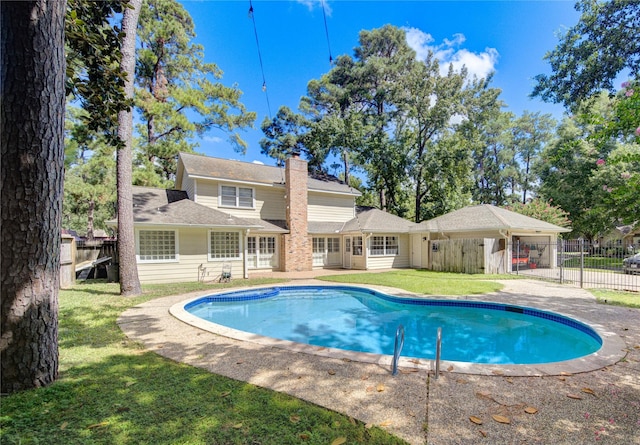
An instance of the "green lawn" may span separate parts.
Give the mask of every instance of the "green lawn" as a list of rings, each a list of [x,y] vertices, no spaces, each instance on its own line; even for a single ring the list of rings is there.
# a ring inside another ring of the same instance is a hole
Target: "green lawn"
[[[144,295],[136,298],[119,297],[117,284],[82,284],[61,292],[59,319],[60,379],[48,387],[2,397],[0,416],[0,444],[225,444],[318,444],[344,443],[373,444],[401,444],[405,442],[376,427],[370,428],[348,417],[289,396],[216,375],[145,352],[138,344],[128,341],[116,324],[117,316],[127,308],[159,296],[232,286],[269,283],[277,280],[241,280],[223,285],[186,284],[146,286]]]
[[[499,291],[503,286],[499,283],[487,280],[492,279],[518,279],[517,275],[494,275],[476,274],[472,275],[429,271],[425,270],[404,269],[379,273],[369,273],[338,275],[318,277],[323,280],[347,283],[355,283],[386,286],[399,288],[412,292],[427,295],[465,295],[484,294]]]
[[[596,298],[599,303],[616,305],[634,308],[640,308],[640,293],[636,292],[625,292],[597,289],[599,290],[591,290],[591,292]]]

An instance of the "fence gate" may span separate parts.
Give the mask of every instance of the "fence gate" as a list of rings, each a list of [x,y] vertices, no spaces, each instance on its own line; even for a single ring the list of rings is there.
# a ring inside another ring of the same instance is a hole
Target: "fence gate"
[[[517,242],[511,246],[511,250],[521,259],[512,263],[512,273],[571,284],[586,288],[597,288],[632,291],[640,291],[640,270],[623,267],[623,260],[632,256],[640,251],[640,246],[624,246],[620,245],[606,246],[580,239],[575,240],[559,240],[554,244],[536,243],[525,243]],[[555,252],[555,261],[546,262],[538,261],[536,255],[540,252]]]

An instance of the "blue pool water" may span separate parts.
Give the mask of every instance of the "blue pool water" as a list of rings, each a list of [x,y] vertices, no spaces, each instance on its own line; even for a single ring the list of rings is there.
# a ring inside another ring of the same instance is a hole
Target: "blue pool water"
[[[186,305],[185,310],[210,322],[259,335],[319,346],[364,352],[392,355],[397,327],[402,324],[405,330],[405,342],[402,355],[408,357],[434,359],[437,328],[442,327],[442,360],[491,364],[534,364],[569,360],[593,353],[602,347],[602,340],[592,328],[578,321],[553,313],[530,308],[494,303],[453,300],[433,300],[398,298],[368,289],[348,286],[293,286],[286,287],[230,292],[201,298]]]

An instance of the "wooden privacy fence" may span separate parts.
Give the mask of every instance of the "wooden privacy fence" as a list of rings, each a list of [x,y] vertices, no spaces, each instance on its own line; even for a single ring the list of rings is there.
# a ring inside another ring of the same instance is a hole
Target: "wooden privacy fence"
[[[431,246],[431,269],[435,271],[474,274],[477,273],[484,273],[485,269],[485,244],[494,240],[476,239],[451,239],[449,240],[442,240],[432,241]]]

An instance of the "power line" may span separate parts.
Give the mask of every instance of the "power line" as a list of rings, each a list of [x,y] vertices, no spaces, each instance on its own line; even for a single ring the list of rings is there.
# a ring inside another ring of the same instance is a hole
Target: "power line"
[[[333,60],[331,51],[329,35],[326,17],[325,7],[325,3],[324,0],[321,0],[324,22],[325,32],[328,46],[329,54],[329,63],[332,64]]]
[[[250,1],[250,6],[248,14],[250,19],[252,19],[254,31],[260,66],[263,82],[262,86],[262,90],[265,94],[268,109],[269,119],[271,119],[271,112],[269,99],[267,90],[267,86],[264,71],[263,63],[262,58],[258,36],[256,24],[254,14],[254,9],[251,0]]]

